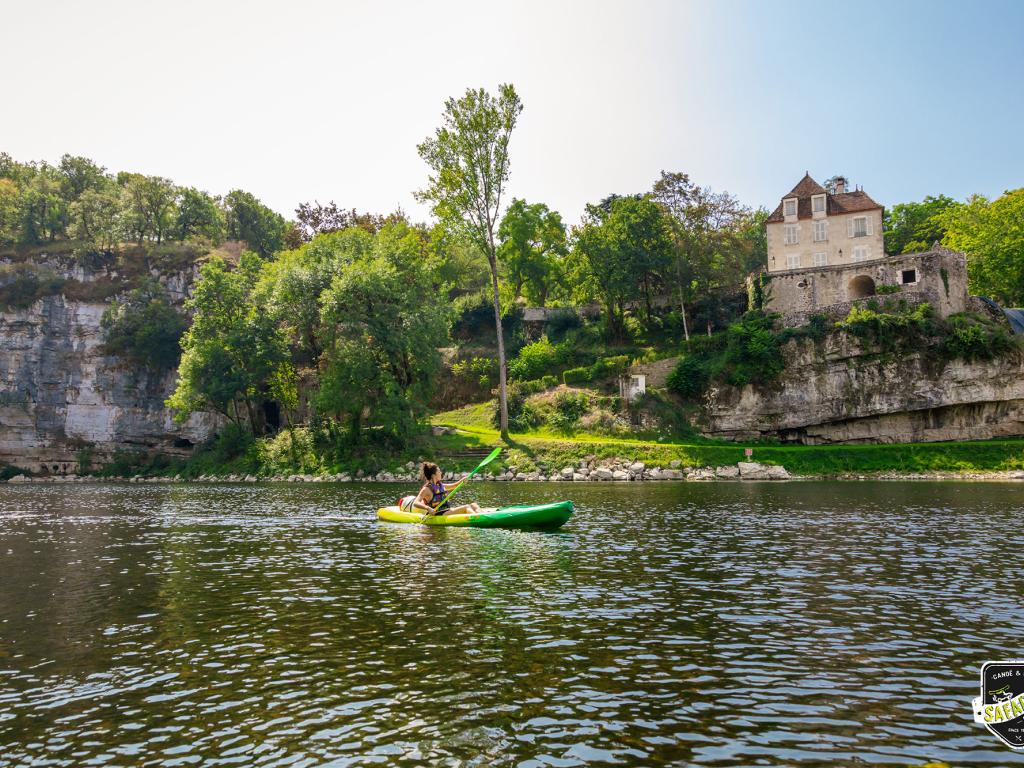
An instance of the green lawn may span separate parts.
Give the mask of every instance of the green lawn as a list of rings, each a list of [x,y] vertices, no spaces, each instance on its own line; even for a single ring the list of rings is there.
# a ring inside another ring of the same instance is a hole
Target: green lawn
[[[505,464],[529,469],[539,463],[555,468],[575,463],[589,454],[602,458],[616,457],[664,466],[676,458],[687,466],[717,466],[745,460],[744,448],[753,448],[753,460],[768,464],[779,464],[796,474],[830,475],[854,473],[869,474],[888,472],[978,472],[1024,469],[1024,439],[1005,439],[963,442],[810,446],[763,443],[733,443],[721,441],[653,442],[578,433],[569,436],[543,430],[512,436],[512,444],[502,458]],[[500,445],[499,432],[493,427],[484,403],[434,415],[431,421],[434,425],[453,427],[458,433],[444,437],[450,449],[462,441],[468,447],[487,447]]]

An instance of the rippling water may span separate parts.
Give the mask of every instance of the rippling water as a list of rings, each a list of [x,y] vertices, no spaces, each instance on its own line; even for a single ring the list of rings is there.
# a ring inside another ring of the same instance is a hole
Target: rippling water
[[[815,765],[826,763],[1001,765],[1024,761],[972,722],[970,706],[983,660],[1024,656],[1024,579],[1020,571],[1022,484],[894,483],[680,484],[484,484],[476,488],[484,504],[574,498],[578,513],[559,534],[453,530],[378,524],[373,510],[402,491],[398,486],[198,486],[0,487],[0,766],[45,765],[580,765],[584,764]]]

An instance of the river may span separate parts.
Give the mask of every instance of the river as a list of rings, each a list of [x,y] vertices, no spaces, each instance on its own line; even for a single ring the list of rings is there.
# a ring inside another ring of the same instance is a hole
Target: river
[[[373,510],[405,489],[392,485],[202,485],[0,486],[0,765],[290,765],[786,765],[856,764],[919,765],[933,759],[954,765],[1001,766],[1024,761],[971,720],[982,661],[1024,656],[1024,576],[1021,571],[1023,483],[794,482],[790,483],[480,484],[473,490],[484,504],[574,498],[578,513],[558,534],[430,528],[377,523]]]

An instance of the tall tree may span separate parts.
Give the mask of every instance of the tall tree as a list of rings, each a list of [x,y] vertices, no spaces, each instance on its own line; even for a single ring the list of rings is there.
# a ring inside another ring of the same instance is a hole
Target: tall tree
[[[604,302],[609,333],[618,338],[624,337],[624,314],[627,303],[642,298],[646,318],[651,319],[651,296],[660,284],[672,258],[673,246],[667,220],[662,208],[647,195],[612,198],[606,207],[602,204],[588,206],[584,224],[576,230],[576,247],[586,261],[591,278]]]
[[[185,305],[192,314],[192,324],[181,340],[182,353],[176,389],[166,403],[175,413],[175,419],[184,420],[195,411],[210,411],[222,414],[236,424],[247,424],[254,434],[259,434],[264,426],[260,405],[266,397],[291,400],[291,392],[275,392],[275,387],[292,386],[294,382],[287,343],[283,333],[273,318],[253,300],[253,290],[260,268],[259,260],[253,253],[245,253],[238,268],[229,270],[223,260],[215,256],[203,265],[192,296]]]
[[[176,197],[177,191],[172,181],[166,178],[136,174],[126,174],[123,193],[124,207],[124,220],[127,224],[127,229],[140,245],[144,239],[149,238],[161,243],[173,226],[177,209]]]
[[[502,197],[509,174],[509,140],[523,106],[512,84],[501,84],[496,97],[483,89],[469,89],[461,99],[447,99],[442,127],[418,146],[419,153],[431,170],[427,187],[417,194],[418,199],[431,203],[434,214],[447,225],[461,233],[486,255],[490,267],[499,365],[499,421],[502,439],[508,441],[507,370],[502,327],[496,240]]]
[[[263,204],[253,194],[240,190],[232,190],[224,199],[227,210],[227,236],[231,239],[243,241],[255,252],[265,259],[283,247],[288,225],[283,217]]]
[[[739,289],[746,274],[766,250],[762,236],[751,229],[759,226],[757,216],[727,192],[718,192],[694,184],[686,173],[662,172],[652,191],[654,197],[670,215],[672,232],[675,243],[675,271],[684,323],[684,335],[689,339],[689,329],[686,323],[687,305],[698,299]]]
[[[105,169],[97,165],[88,158],[64,154],[61,159],[58,168],[63,177],[62,186],[65,198],[70,202],[76,200],[87,190],[97,190],[109,183],[109,179],[105,174]]]
[[[559,259],[565,254],[566,242],[566,231],[560,215],[542,203],[528,204],[525,200],[513,199],[501,222],[498,233],[501,243],[498,249],[499,260],[504,265],[513,288],[513,300],[518,299],[525,287],[529,299],[540,306],[544,306],[554,283],[558,281]]]
[[[891,254],[912,253],[927,250],[937,241],[942,241],[945,235],[944,220],[939,214],[960,204],[945,195],[925,197],[923,201],[897,204],[886,210],[884,216],[884,239],[886,251]]]
[[[203,238],[218,246],[223,239],[225,224],[223,212],[218,205],[216,199],[204,192],[193,187],[180,189],[180,197],[174,230],[177,239],[183,241],[195,237]]]
[[[405,444],[419,414],[423,412],[440,369],[441,357],[438,348],[448,343],[449,307],[437,302],[432,269],[425,268],[426,244],[421,234],[403,222],[385,226],[374,238],[372,251],[352,261],[339,262],[335,277],[321,299],[326,351],[321,390],[316,399],[319,408],[349,423],[352,442],[361,440],[363,419],[367,417],[381,435],[394,445]]]
[[[90,248],[107,253],[112,252],[119,241],[119,231],[121,207],[120,197],[116,187],[109,185],[97,189],[91,188],[85,190],[71,206],[71,233],[74,238],[87,244]]]
[[[967,267],[971,292],[989,296],[1008,306],[1015,307],[1024,306],[1024,188],[1007,192],[993,201],[979,195],[972,196],[965,204],[949,207],[939,215],[940,224],[945,230],[944,245],[967,254]]]

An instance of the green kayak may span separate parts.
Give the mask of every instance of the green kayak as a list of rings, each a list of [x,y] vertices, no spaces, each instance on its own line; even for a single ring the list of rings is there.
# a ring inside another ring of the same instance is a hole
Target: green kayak
[[[483,509],[478,513],[464,513],[429,516],[425,518],[418,510],[407,511],[396,505],[380,508],[377,513],[380,520],[399,523],[420,523],[425,525],[536,530],[554,530],[562,526],[573,514],[574,509],[572,501],[560,501],[546,504],[512,506],[493,509]]]

